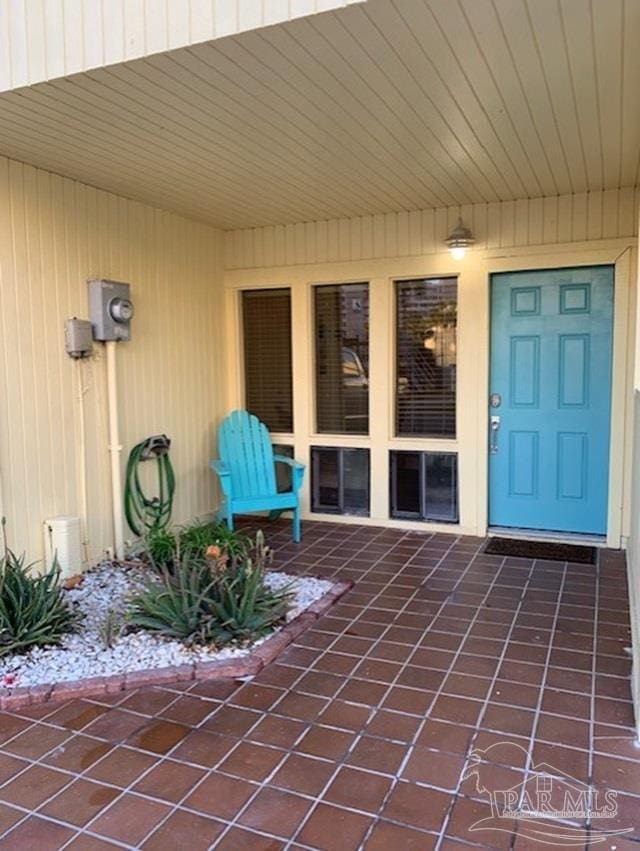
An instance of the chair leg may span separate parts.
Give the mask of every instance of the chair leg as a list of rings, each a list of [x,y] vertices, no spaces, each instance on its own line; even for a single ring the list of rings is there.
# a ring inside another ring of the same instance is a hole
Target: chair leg
[[[293,538],[296,543],[299,543],[301,539],[301,531],[300,508],[295,508],[293,514]]]
[[[230,507],[228,507],[226,513],[226,523],[228,527],[229,531],[234,531],[234,527],[233,514]]]

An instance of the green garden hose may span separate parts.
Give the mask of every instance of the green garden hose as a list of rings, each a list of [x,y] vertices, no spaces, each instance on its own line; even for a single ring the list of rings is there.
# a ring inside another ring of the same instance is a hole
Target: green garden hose
[[[175,488],[175,474],[169,457],[170,439],[165,435],[154,435],[136,445],[130,452],[127,464],[124,497],[124,509],[129,528],[138,536],[166,528],[171,518]],[[139,476],[140,464],[150,460],[156,460],[158,479],[158,495],[150,498],[145,495]]]

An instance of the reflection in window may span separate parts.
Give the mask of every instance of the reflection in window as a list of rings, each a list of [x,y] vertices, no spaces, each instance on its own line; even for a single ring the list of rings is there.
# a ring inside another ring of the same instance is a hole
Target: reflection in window
[[[396,281],[396,435],[404,436],[454,437],[456,430],[456,369],[457,279],[453,278]]]
[[[312,512],[368,516],[369,512],[369,450],[332,447],[313,447],[311,452],[312,466]]]
[[[316,424],[318,433],[334,433],[367,434],[369,429],[368,407],[369,399],[369,295],[367,284],[347,284],[343,285],[322,285],[314,288],[315,304],[316,398]]]

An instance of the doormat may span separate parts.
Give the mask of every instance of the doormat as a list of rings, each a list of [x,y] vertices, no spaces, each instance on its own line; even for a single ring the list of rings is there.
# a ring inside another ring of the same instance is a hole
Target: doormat
[[[487,554],[516,557],[588,564],[595,565],[596,561],[596,548],[591,546],[576,545],[570,544],[510,538],[491,537],[483,551]]]

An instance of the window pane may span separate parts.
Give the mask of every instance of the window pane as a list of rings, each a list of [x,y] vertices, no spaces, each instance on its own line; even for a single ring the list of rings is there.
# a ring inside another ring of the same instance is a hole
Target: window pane
[[[276,474],[277,492],[290,492],[292,489],[292,468],[285,463],[277,462],[275,466]],[[274,444],[273,448],[276,455],[281,455],[290,458],[294,458],[293,448],[292,446],[281,444]]]
[[[343,459],[343,513],[355,515],[369,515],[369,451],[362,449],[342,449]]]
[[[414,452],[391,452],[392,468],[392,516],[404,515],[421,516],[420,453]]]
[[[334,449],[313,448],[312,453],[312,462],[313,480],[312,485],[313,499],[312,510],[340,513],[340,490],[339,457],[338,451]]]
[[[458,518],[457,495],[457,456],[453,454],[425,453],[425,476],[426,480],[425,495],[425,514],[427,519],[444,522],[457,522]]]
[[[317,412],[317,432],[322,433],[346,433],[367,434],[369,429],[368,411],[369,393],[368,385],[369,367],[369,297],[367,284],[347,284],[343,285],[325,285],[315,287],[316,400]]]
[[[242,292],[244,352],[245,403],[248,410],[264,422],[271,431],[290,433],[293,429],[291,348],[291,314],[290,293],[289,289],[266,289]]]
[[[391,516],[451,523],[458,523],[458,500],[457,457],[455,453],[409,452],[391,451]]]
[[[456,392],[456,351],[457,283],[455,278],[396,281],[397,316],[396,355],[396,433],[401,436],[455,437]]]
[[[369,516],[369,451],[365,449],[350,449],[339,447],[312,447],[311,453],[312,463],[312,511],[327,513]]]

